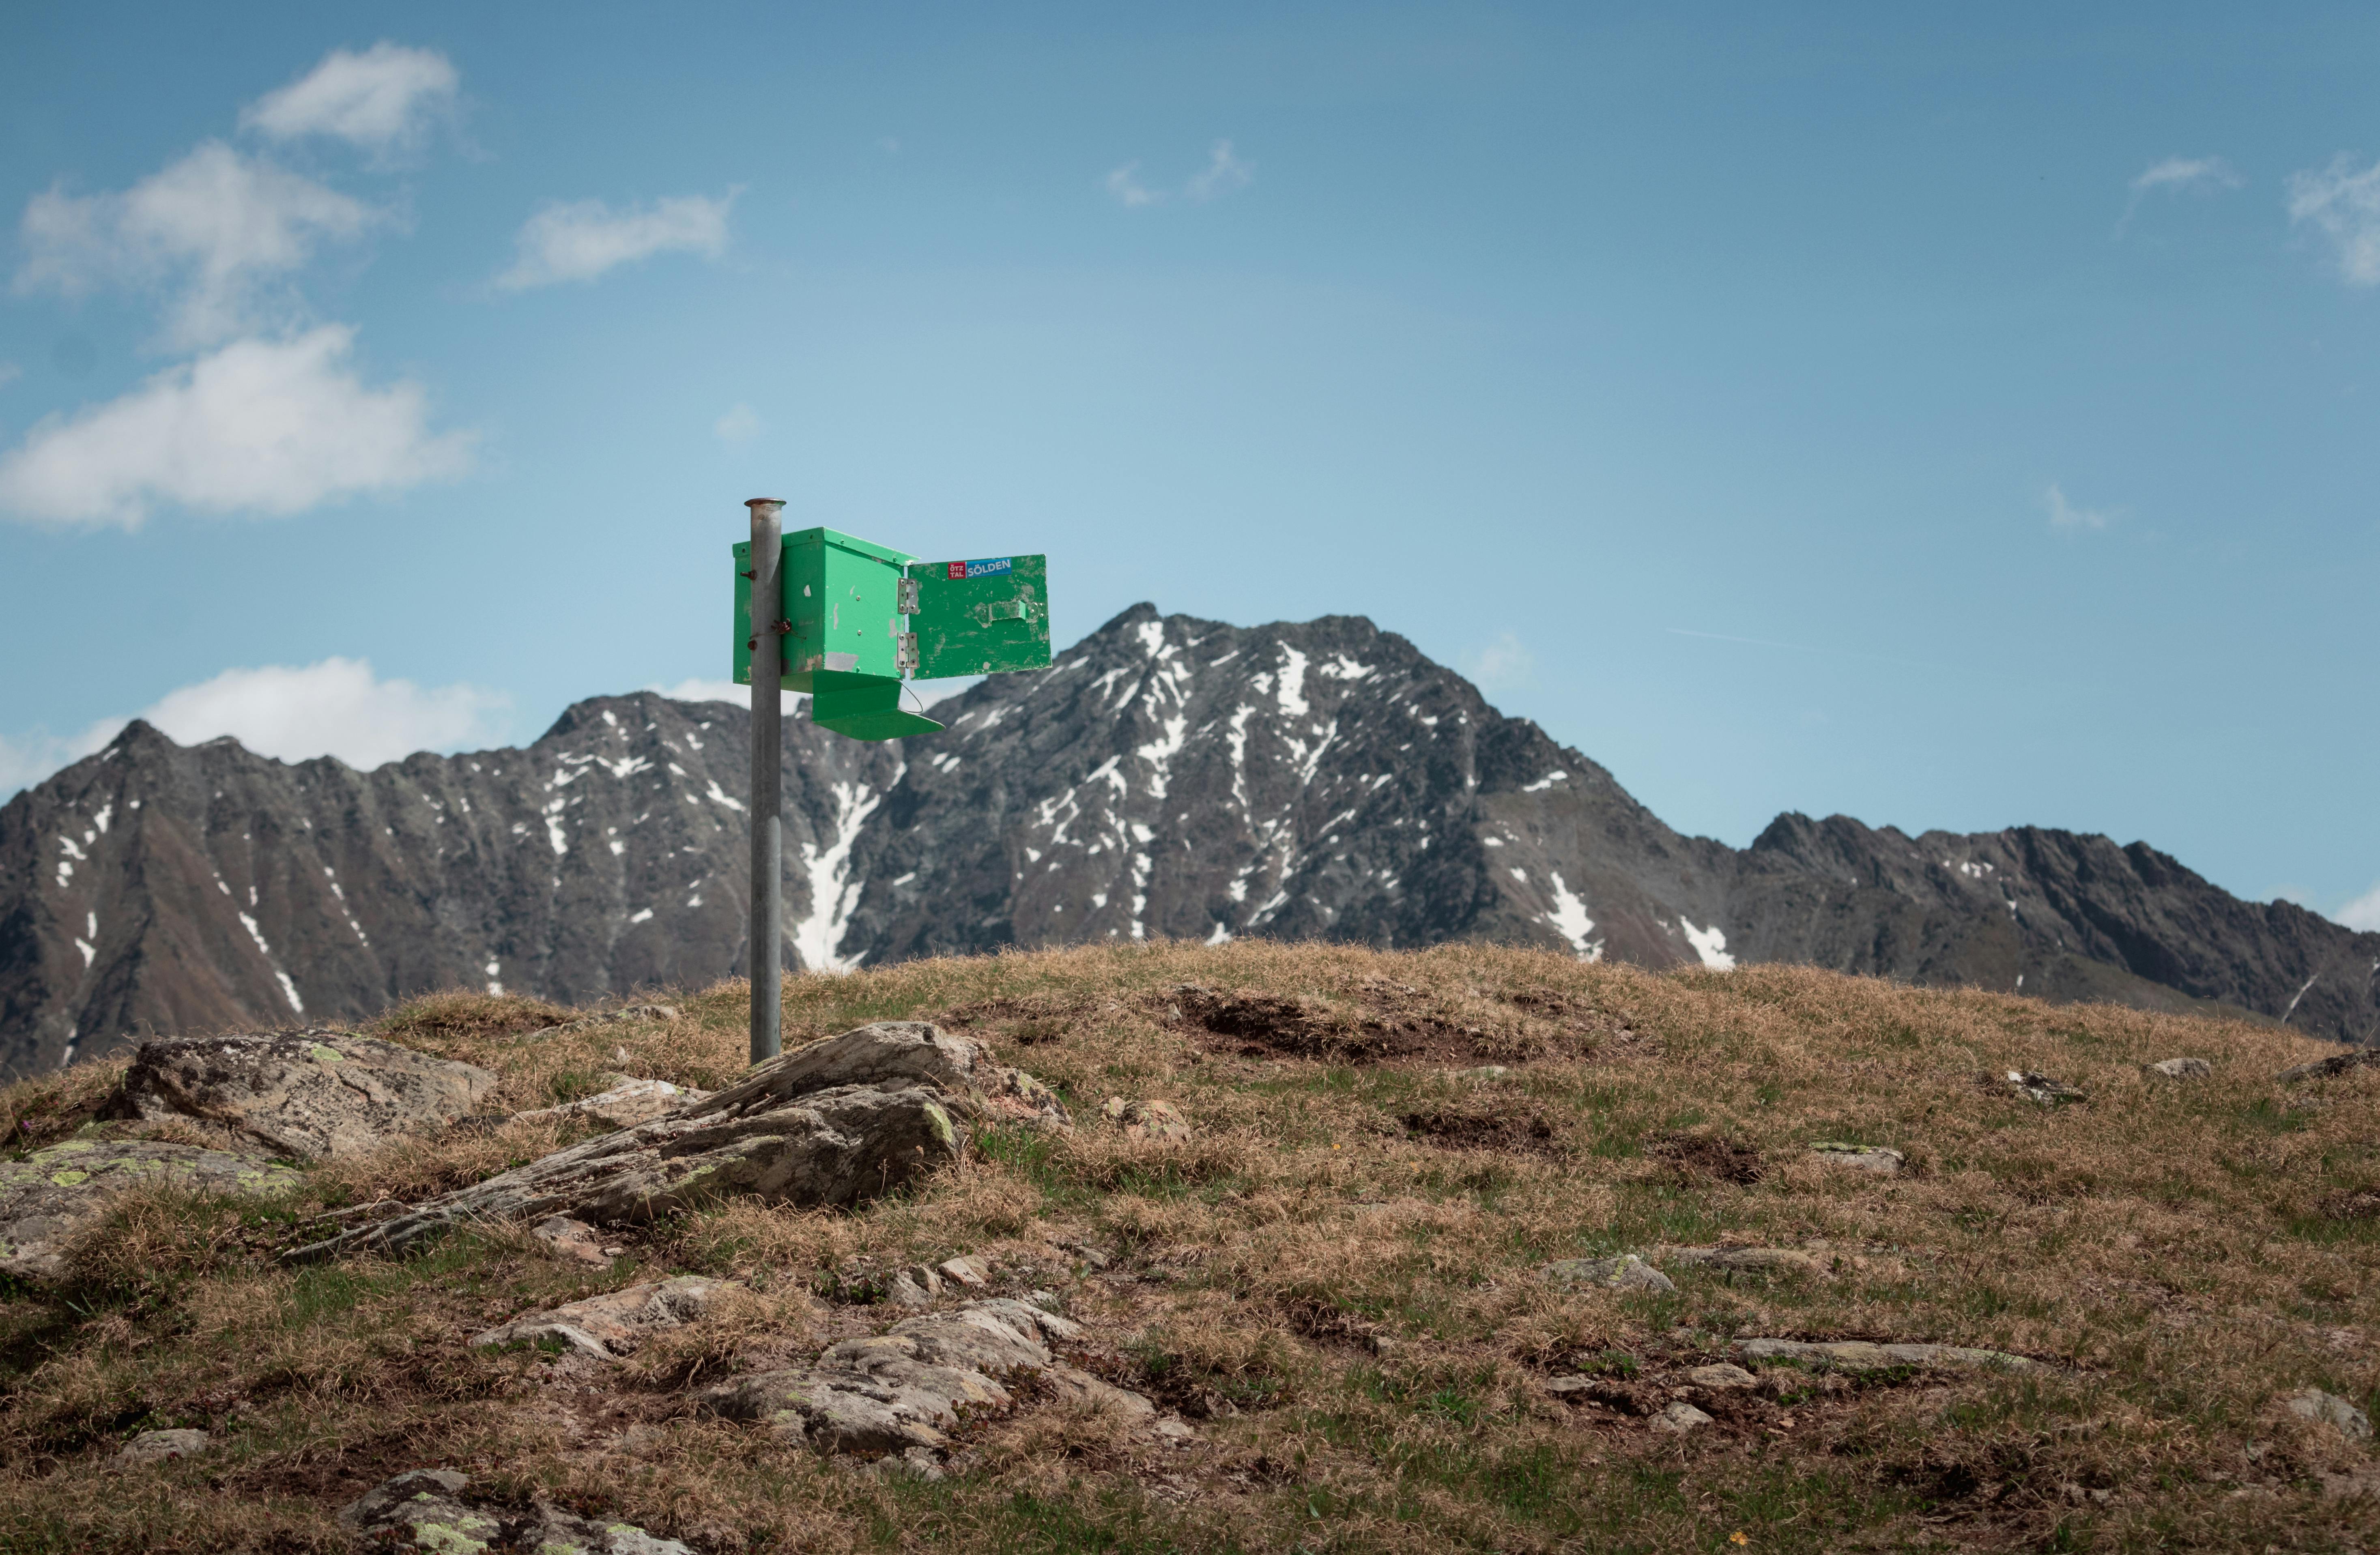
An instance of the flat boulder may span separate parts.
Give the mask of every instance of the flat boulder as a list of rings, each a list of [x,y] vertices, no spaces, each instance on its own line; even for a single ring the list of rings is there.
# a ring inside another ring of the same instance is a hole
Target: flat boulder
[[[156,1039],[140,1044],[113,1109],[118,1115],[153,1121],[186,1117],[226,1128],[281,1156],[316,1160],[351,1157],[370,1151],[399,1134],[433,1132],[474,1112],[497,1085],[496,1076],[475,1066],[434,1058],[389,1042],[342,1032],[311,1032]]]
[[[2290,1414],[2304,1420],[2331,1427],[2350,1440],[2368,1440],[2372,1435],[2372,1427],[2367,1414],[2347,1400],[2319,1389],[2308,1387],[2288,1395],[2282,1402]]]
[[[2335,1078],[2357,1069],[2380,1065],[2380,1048],[2361,1048],[2287,1069],[2276,1076],[2280,1084],[2294,1084],[2313,1079]]]
[[[212,1449],[212,1442],[206,1430],[191,1428],[174,1428],[142,1432],[132,1439],[111,1460],[112,1466],[119,1470],[136,1470],[177,1458],[196,1456]]]
[[[296,1184],[301,1173],[262,1157],[157,1141],[77,1137],[35,1151],[22,1160],[0,1161],[0,1274],[37,1281],[54,1279],[61,1272],[65,1252],[74,1238],[103,1215],[110,1202],[125,1189],[149,1183],[168,1182],[209,1193],[273,1194]]]
[[[2152,1078],[2177,1081],[2203,1079],[2212,1075],[2212,1065],[2206,1059],[2184,1056],[2168,1059],[2143,1065],[2143,1072]]]

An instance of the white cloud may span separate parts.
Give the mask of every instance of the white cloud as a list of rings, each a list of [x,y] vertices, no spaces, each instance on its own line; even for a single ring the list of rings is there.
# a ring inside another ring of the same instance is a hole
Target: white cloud
[[[334,657],[311,665],[230,669],[206,681],[170,692],[138,714],[176,742],[188,746],[228,735],[256,753],[292,762],[327,755],[366,770],[419,751],[491,745],[505,736],[511,720],[511,699],[499,691],[466,685],[424,688],[404,679],[377,679],[368,661]],[[58,737],[41,733],[15,741],[0,738],[0,798],[103,747],[124,729],[128,719],[99,720],[78,736]]]
[[[2334,920],[2350,929],[2362,931],[2380,932],[2380,884],[2375,884],[2373,890],[2347,904],[2332,916]]]
[[[242,340],[158,375],[115,401],[36,423],[21,445],[0,456],[0,511],[38,521],[135,527],[159,501],[215,512],[292,513],[327,500],[396,490],[461,473],[470,463],[471,434],[428,430],[424,389],[407,381],[369,388],[347,363],[355,331],[327,324],[284,341]]]
[[[2350,285],[2380,285],[2380,162],[2359,173],[2352,170],[2351,158],[2341,152],[2325,170],[2302,170],[2289,176],[2287,208],[2292,224],[2309,224],[2332,241],[2340,274]]]
[[[1213,144],[1208,166],[1191,178],[1185,188],[1186,197],[1196,201],[1209,200],[1245,187],[1254,180],[1254,168],[1234,155],[1230,140],[1220,140]]]
[[[1484,691],[1510,691],[1534,685],[1536,667],[1534,653],[1512,633],[1507,630],[1483,649],[1461,656],[1460,666],[1468,679]]]
[[[496,279],[497,286],[510,291],[573,280],[591,280],[618,265],[668,251],[693,251],[715,258],[725,249],[729,210],[739,191],[732,189],[722,199],[690,196],[663,199],[648,207],[614,212],[600,200],[550,204],[533,214],[516,236],[517,256],[514,268]]]
[[[2245,181],[2239,173],[2219,156],[2198,158],[2169,157],[2152,165],[2132,180],[2130,187],[2136,194],[2159,189],[2210,189],[2240,188]]]
[[[763,424],[758,415],[747,405],[738,403],[719,418],[713,428],[714,433],[722,442],[733,444],[747,441],[762,432]]]
[[[240,125],[279,140],[322,135],[340,139],[369,150],[382,151],[414,140],[433,115],[452,105],[458,85],[458,72],[442,54],[382,42],[361,53],[336,48],[305,76],[262,97],[241,111]]]
[[[510,722],[511,699],[500,692],[466,684],[423,688],[407,680],[376,678],[368,661],[334,657],[311,665],[227,670],[207,681],[172,691],[140,715],[185,746],[229,735],[253,752],[290,761],[328,755],[366,770],[421,750],[489,745],[502,738]]]
[[[1141,185],[1137,178],[1138,162],[1133,162],[1111,170],[1103,181],[1109,193],[1129,209],[1158,203],[1163,197]]]
[[[2070,503],[2058,483],[2052,483],[2046,491],[2044,500],[2052,526],[2061,528],[2104,528],[2118,514],[2109,510],[2085,508]]]
[[[1220,140],[1212,145],[1208,166],[1190,177],[1178,191],[1149,188],[1139,179],[1140,162],[1130,162],[1109,172],[1102,182],[1108,193],[1128,209],[1160,205],[1178,197],[1196,203],[1216,200],[1253,182],[1254,167],[1235,155],[1230,140]]]
[[[49,288],[73,298],[109,284],[166,285],[179,290],[168,320],[168,339],[180,347],[208,345],[254,326],[267,283],[304,267],[322,240],[353,239],[382,217],[370,208],[327,187],[211,140],[124,192],[75,196],[55,186],[30,200],[20,223],[25,259],[13,282],[19,295]]]

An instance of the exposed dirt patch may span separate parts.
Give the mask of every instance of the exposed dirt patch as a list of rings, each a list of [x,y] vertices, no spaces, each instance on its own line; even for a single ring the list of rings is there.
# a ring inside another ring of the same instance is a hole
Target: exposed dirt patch
[[[2316,1210],[2324,1218],[2334,1221],[2357,1221],[2380,1219],[2380,1190],[2366,1188],[2327,1196],[2316,1202]]]
[[[1567,1155],[1568,1149],[1550,1120],[1539,1113],[1521,1113],[1475,1109],[1407,1112],[1401,1121],[1409,1134],[1440,1148],[1464,1150],[1482,1149],[1554,1157]]]
[[[1748,1186],[1759,1182],[1766,1172],[1759,1151],[1721,1136],[1675,1131],[1647,1140],[1643,1147],[1645,1155],[1670,1162],[1689,1186],[1713,1181]]]

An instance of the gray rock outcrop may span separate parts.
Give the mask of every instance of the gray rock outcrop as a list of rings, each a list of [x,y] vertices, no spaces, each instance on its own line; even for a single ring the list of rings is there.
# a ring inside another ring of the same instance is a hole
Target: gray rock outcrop
[[[140,1044],[115,1105],[119,1114],[150,1121],[183,1116],[215,1124],[253,1140],[274,1154],[314,1160],[356,1156],[378,1148],[397,1134],[431,1132],[474,1112],[497,1083],[495,1075],[468,1064],[441,1060],[388,1042],[342,1032],[313,1030],[298,1033],[157,1039]]]
[[[2206,1059],[2184,1056],[2172,1058],[2143,1065],[2143,1073],[2159,1079],[2177,1081],[2202,1079],[2211,1076],[2212,1065]]]
[[[273,1194],[297,1184],[298,1172],[258,1156],[153,1141],[101,1137],[73,1137],[14,1161],[0,1160],[0,1274],[41,1282],[55,1278],[72,1239],[103,1216],[110,1202],[122,1191],[143,1184],[164,1181],[212,1193]]]
[[[743,1196],[808,1207],[852,1207],[922,1179],[964,1154],[966,1138],[953,1115],[986,1105],[973,1079],[1000,1072],[981,1045],[923,1023],[892,1022],[871,1025],[783,1053],[689,1107],[632,1128],[599,1136],[374,1223],[358,1226],[287,1256],[306,1262],[358,1249],[400,1250],[458,1223],[565,1216],[597,1225],[647,1221],[725,1197]]]

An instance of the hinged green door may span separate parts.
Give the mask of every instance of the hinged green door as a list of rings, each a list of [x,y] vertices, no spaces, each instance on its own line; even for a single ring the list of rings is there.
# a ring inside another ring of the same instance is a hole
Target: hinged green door
[[[1044,555],[1029,555],[911,565],[906,572],[917,584],[915,611],[908,623],[917,638],[916,674],[924,679],[1046,668],[1051,664]]]

